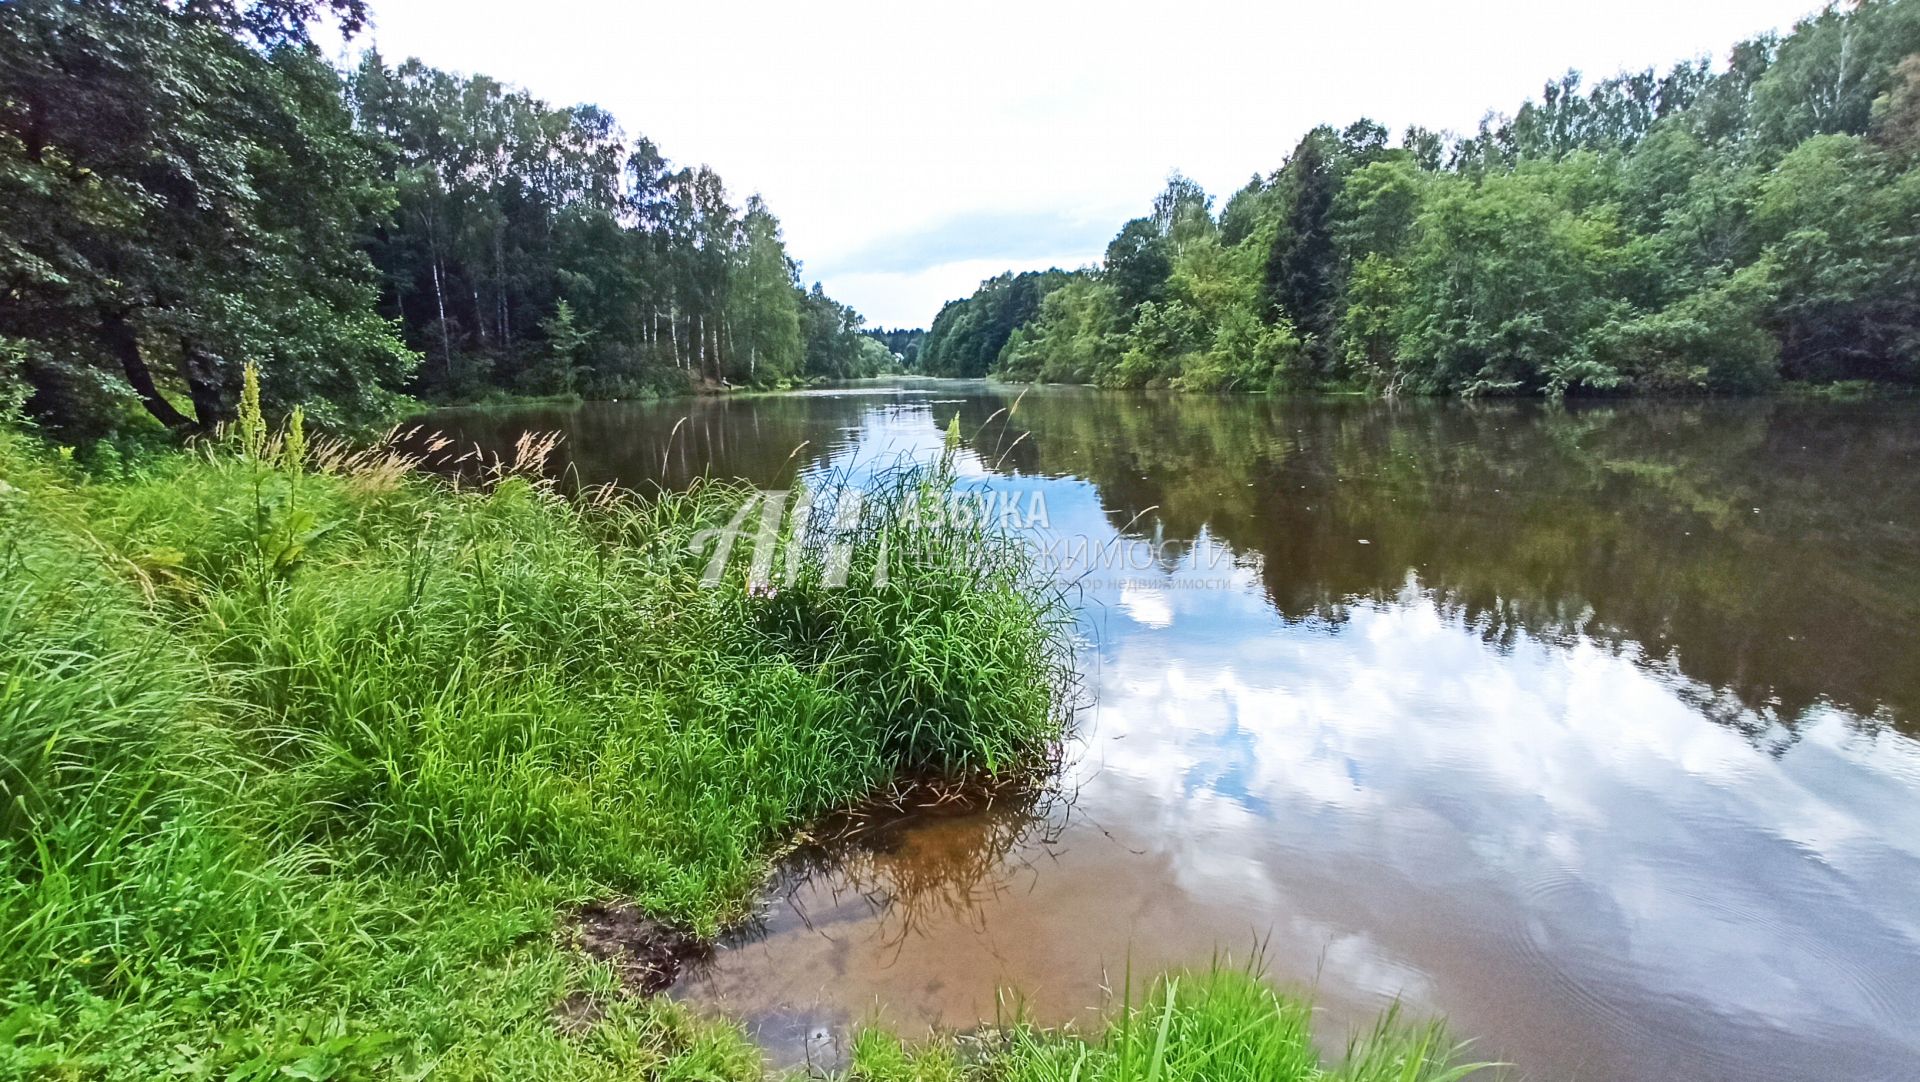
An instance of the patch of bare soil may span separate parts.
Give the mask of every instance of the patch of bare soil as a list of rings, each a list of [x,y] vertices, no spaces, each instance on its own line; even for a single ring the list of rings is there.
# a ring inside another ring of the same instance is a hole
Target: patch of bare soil
[[[563,933],[575,948],[593,959],[611,964],[627,992],[642,996],[652,996],[673,985],[688,965],[710,957],[711,945],[684,930],[659,922],[628,902],[608,901],[591,903],[580,908],[563,926]]]

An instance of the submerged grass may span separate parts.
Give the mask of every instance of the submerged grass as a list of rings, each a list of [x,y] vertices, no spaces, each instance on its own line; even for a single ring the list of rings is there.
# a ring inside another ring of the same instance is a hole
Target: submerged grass
[[[626,898],[655,917],[708,935],[740,913],[795,827],[905,777],[985,777],[1045,767],[1059,742],[1066,685],[1059,601],[1027,581],[1019,553],[977,526],[909,513],[917,498],[950,482],[938,470],[880,477],[863,514],[786,546],[765,570],[737,557],[716,586],[702,583],[714,539],[756,496],[724,483],[649,499],[601,491],[566,500],[533,476],[546,447],[531,441],[484,486],[462,489],[422,475],[397,453],[306,445],[297,428],[272,438],[254,424],[231,443],[89,475],[18,430],[0,428],[0,1077],[61,1078],[759,1078],[761,1060],[734,1029],[690,1018],[671,1002],[625,997],[609,967],[586,960],[555,934],[558,915],[589,899]],[[991,1077],[1048,1079],[1065,1040],[1023,1030]],[[1185,1022],[1162,1021],[1169,1064],[1194,1045]],[[1126,1026],[1086,1055],[1133,1063]],[[561,1016],[588,1003],[591,1025]],[[917,1054],[935,1072],[945,1052]]]

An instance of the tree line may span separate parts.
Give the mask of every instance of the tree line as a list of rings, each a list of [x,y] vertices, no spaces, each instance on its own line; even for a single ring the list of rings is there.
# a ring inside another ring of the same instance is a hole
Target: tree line
[[[390,415],[406,394],[455,399],[505,392],[616,397],[681,392],[696,384],[758,384],[875,374],[894,365],[893,351],[864,332],[860,314],[801,282],[775,216],[757,195],[736,206],[711,168],[674,166],[650,140],[627,137],[611,115],[593,106],[558,107],[485,76],[462,76],[369,53],[348,72],[330,66],[310,38],[322,18],[352,35],[364,24],[363,0],[16,0],[0,20],[0,372],[12,403],[47,423],[74,431],[106,431],[141,411],[173,430],[204,429],[231,419],[244,363],[256,363],[269,405],[304,402],[319,422],[350,423]]]
[[[924,328],[873,328],[864,332],[883,345],[894,358],[898,366],[905,368],[916,368],[926,332]]]
[[[1470,137],[1412,127],[1396,143],[1372,120],[1309,131],[1278,171],[1253,178],[1222,205],[1177,173],[1146,215],[1124,224],[1096,268],[1000,275],[938,313],[922,348],[920,368],[938,374],[1195,390],[1361,387],[1384,393],[1485,395],[1762,390],[1783,380],[1920,384],[1920,0],[1861,0],[1807,17],[1790,33],[1741,42],[1719,68],[1702,59],[1587,84],[1571,72],[1509,116],[1490,115]]]

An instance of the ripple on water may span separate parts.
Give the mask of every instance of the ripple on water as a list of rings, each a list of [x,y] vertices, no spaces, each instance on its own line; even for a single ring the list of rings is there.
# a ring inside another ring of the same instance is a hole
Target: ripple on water
[[[1589,1026],[1612,1034],[1619,1048],[1639,1050],[1677,1078],[1799,1081],[1823,1065],[1870,1078],[1904,1078],[1881,1050],[1910,1031],[1912,989],[1902,989],[1886,959],[1843,950],[1807,923],[1783,918],[1781,908],[1762,905],[1700,880],[1691,869],[1672,864],[1662,868],[1652,902],[1661,925],[1683,925],[1694,943],[1745,944],[1750,953],[1736,960],[1720,955],[1722,981],[1688,989],[1683,983],[1703,972],[1699,958],[1655,957],[1664,937],[1648,934],[1645,915],[1624,917],[1610,928],[1595,918],[1611,910],[1611,896],[1572,872],[1558,870],[1528,881],[1496,938],[1526,971],[1542,975],[1550,994]],[[1766,966],[1765,980],[1755,980],[1754,966]],[[1755,1058],[1759,1048],[1773,1050],[1769,1058]]]

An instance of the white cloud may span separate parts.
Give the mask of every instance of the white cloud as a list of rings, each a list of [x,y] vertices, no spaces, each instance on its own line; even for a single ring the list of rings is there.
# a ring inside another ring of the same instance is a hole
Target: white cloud
[[[612,111],[631,133],[646,133],[678,161],[711,163],[739,196],[760,190],[783,219],[795,254],[822,270],[828,290],[885,325],[924,325],[949,297],[972,289],[955,260],[994,262],[972,246],[948,259],[927,251],[919,268],[885,257],[894,242],[923,237],[960,216],[1108,218],[1113,227],[1144,209],[1169,169],[1179,167],[1221,196],[1276,165],[1311,125],[1371,116],[1397,130],[1410,123],[1469,130],[1488,108],[1510,109],[1568,67],[1603,75],[1707,52],[1720,56],[1735,40],[1792,22],[1813,0],[1620,0],[1607,4],[1561,0],[1481,0],[1472,4],[1401,0],[1346,4],[1200,2],[1173,6],[1126,1],[1057,3],[1000,0],[944,5],[878,2],[643,4],[556,0],[534,7],[502,0],[374,0],[374,41],[391,60],[414,54],[439,67],[489,73],[559,103],[592,101]],[[1035,264],[1013,237],[1004,266]]]

